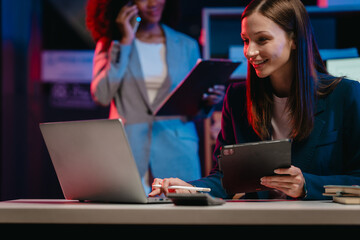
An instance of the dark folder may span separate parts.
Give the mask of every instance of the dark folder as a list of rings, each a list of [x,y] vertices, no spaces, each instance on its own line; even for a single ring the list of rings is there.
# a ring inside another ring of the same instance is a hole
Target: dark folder
[[[209,88],[215,85],[224,85],[234,71],[240,64],[240,62],[235,62],[225,59],[212,59],[210,60],[202,60],[197,63],[185,78],[168,96],[160,105],[155,112],[155,115],[161,116],[172,115],[176,115],[195,116],[200,111],[202,104],[202,97],[204,93],[206,93]]]

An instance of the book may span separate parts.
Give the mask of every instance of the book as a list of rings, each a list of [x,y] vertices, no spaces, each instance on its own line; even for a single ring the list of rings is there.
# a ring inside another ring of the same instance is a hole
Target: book
[[[325,191],[323,194],[325,196],[332,196],[334,202],[345,204],[360,204],[360,186],[358,185],[324,185]]]
[[[341,194],[345,195],[346,194],[351,194],[356,196],[360,196],[360,186],[358,185],[325,185],[324,187],[325,189],[325,193],[323,194],[327,194],[324,196],[331,196]]]
[[[333,201],[338,203],[347,204],[360,204],[360,196],[356,197],[357,196],[333,196]]]

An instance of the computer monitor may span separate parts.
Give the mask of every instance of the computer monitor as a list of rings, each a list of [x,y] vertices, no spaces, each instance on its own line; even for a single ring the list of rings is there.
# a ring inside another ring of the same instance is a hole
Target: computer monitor
[[[360,18],[360,5],[356,5],[352,6],[335,6],[326,8],[322,8],[314,6],[307,6],[306,8],[309,15],[317,42],[320,49],[330,49],[343,48],[358,47],[359,41],[353,37],[353,32],[347,29],[350,27],[349,22],[356,23]],[[203,59],[216,58],[229,58],[229,46],[242,45],[242,41],[240,36],[241,30],[241,16],[245,8],[241,7],[219,7],[215,8],[204,8],[202,11],[202,28],[204,33]]]
[[[328,59],[326,62],[327,69],[330,74],[336,76],[344,76],[349,79],[354,80],[356,80],[360,82],[360,58],[346,58],[342,59]]]

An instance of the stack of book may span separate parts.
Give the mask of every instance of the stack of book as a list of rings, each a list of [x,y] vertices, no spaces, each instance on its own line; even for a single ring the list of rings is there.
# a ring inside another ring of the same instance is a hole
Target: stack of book
[[[325,191],[326,192],[322,194],[325,196],[331,196],[333,197],[333,201],[336,202],[346,204],[360,204],[360,186],[358,185],[324,185]]]

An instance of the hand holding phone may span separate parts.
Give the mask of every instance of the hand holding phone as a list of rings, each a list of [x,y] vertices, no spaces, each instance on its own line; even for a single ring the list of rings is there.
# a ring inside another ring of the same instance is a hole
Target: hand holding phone
[[[131,44],[134,38],[141,19],[138,15],[138,10],[137,6],[132,2],[134,1],[129,1],[129,4],[128,4],[121,8],[119,12],[115,21],[122,36],[122,39],[120,39],[120,43],[123,44]]]

